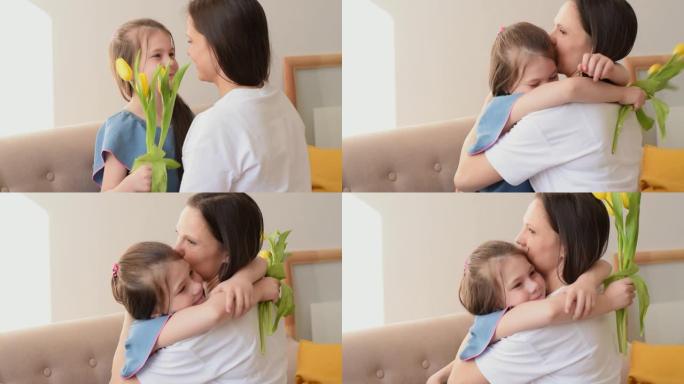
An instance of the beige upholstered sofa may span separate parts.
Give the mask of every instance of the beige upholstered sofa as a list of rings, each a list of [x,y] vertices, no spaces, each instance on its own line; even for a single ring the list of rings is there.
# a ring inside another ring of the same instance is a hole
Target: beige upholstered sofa
[[[349,192],[450,192],[454,191],[453,178],[458,165],[462,144],[475,121],[474,116],[438,123],[434,123],[348,138],[343,141],[343,190]]]
[[[0,384],[103,384],[109,382],[113,355],[116,347],[123,319],[122,313],[106,316],[56,324],[37,328],[0,334]],[[298,343],[288,338],[288,383],[294,383]]]
[[[0,139],[0,192],[90,192],[99,191],[99,186],[91,180],[94,147],[95,139],[100,123],[90,123],[72,127],[55,129],[36,133],[21,135]]]

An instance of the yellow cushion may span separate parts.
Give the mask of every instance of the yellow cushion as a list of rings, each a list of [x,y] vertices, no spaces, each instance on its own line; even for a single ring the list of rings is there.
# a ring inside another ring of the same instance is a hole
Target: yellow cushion
[[[311,169],[312,190],[315,192],[342,192],[342,153],[341,149],[329,149],[319,148],[312,146],[308,146]]]
[[[641,384],[650,383],[667,384],[684,383],[684,345],[653,345],[634,341],[632,344],[630,362],[630,368],[628,378],[628,383],[633,384]]]
[[[659,148],[651,146],[645,146],[643,153],[642,166],[642,173],[640,179],[640,188],[642,191],[655,192],[684,192],[684,149],[675,149]]]
[[[299,348],[297,360],[296,384],[342,384],[342,348],[341,344],[318,344],[305,340],[301,340],[299,344]]]

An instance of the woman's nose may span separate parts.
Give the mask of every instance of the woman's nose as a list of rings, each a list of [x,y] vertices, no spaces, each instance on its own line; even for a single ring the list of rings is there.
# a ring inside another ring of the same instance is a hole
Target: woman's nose
[[[179,253],[183,258],[184,256],[184,251],[181,245],[181,240],[177,240],[173,248],[175,252]]]
[[[517,243],[520,247],[525,248],[526,248],[526,242],[524,238],[524,229],[517,234],[517,235],[514,241],[515,241],[516,245]]]

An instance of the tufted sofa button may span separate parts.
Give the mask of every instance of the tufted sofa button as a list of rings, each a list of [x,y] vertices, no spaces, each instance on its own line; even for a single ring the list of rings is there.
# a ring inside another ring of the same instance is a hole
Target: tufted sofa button
[[[45,377],[49,377],[51,374],[52,373],[50,368],[46,368],[43,370],[43,374]]]
[[[388,179],[393,182],[396,181],[397,177],[396,173],[394,172],[390,172],[388,175]]]
[[[96,368],[97,362],[94,358],[93,358],[92,357],[89,361],[89,365],[94,368],[95,366]]]
[[[0,192],[7,193],[5,192],[9,192],[9,188],[5,187],[1,187],[3,188],[0,188]]]
[[[442,168],[441,164],[440,163],[436,163],[433,167],[434,171],[439,172],[441,172]]]
[[[382,379],[384,376],[384,371],[381,369],[380,369],[376,371],[376,376],[378,379]]]
[[[49,171],[46,175],[46,179],[51,182],[54,181],[55,177],[54,173],[50,172]]]
[[[426,360],[424,360],[421,364],[424,369],[428,369],[430,365],[430,363]]]

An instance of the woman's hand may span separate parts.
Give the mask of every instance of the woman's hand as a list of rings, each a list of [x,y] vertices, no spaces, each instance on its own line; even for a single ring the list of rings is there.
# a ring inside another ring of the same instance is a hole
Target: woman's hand
[[[601,54],[597,53],[591,54],[587,53],[583,55],[582,62],[578,66],[578,71],[584,73],[593,78],[595,82],[604,79],[610,79],[614,76],[615,64],[611,59]]]
[[[150,192],[151,188],[152,171],[152,167],[149,165],[143,165],[135,171],[124,178],[116,189],[117,191],[122,192]]]
[[[573,320],[578,320],[588,316],[596,302],[597,294],[597,288],[590,280],[581,276],[572,284],[566,288],[565,314],[570,314],[574,303],[574,307]]]
[[[606,288],[605,295],[611,302],[613,306],[613,310],[623,309],[631,305],[635,296],[635,289],[633,283],[630,278],[623,278],[612,283]]]
[[[226,295],[226,312],[230,315],[236,317],[240,317],[254,306],[256,302],[253,283],[247,278],[242,275],[236,274],[234,276],[216,286],[212,292],[224,292]]]
[[[626,87],[624,90],[623,100],[620,100],[620,104],[625,105],[633,105],[635,110],[641,109],[644,105],[646,100],[646,94],[641,88],[635,87]]]

